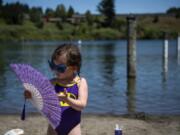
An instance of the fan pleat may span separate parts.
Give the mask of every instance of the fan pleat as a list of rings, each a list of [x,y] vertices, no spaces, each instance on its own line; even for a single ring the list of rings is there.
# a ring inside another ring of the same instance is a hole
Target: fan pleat
[[[33,68],[29,65],[25,64],[11,64],[11,67],[23,84],[24,87],[32,93],[32,103],[41,113],[43,115],[46,117],[52,126],[52,127],[56,128],[60,122],[61,118],[61,109],[59,104],[59,100],[56,94],[54,87],[48,79],[39,72]]]

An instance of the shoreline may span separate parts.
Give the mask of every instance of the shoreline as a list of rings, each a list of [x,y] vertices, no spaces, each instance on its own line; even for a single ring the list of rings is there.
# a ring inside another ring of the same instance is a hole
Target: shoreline
[[[180,118],[180,114],[150,114],[143,112],[137,112],[131,113],[119,114],[103,113],[88,113],[82,112],[82,116],[98,116],[103,117],[107,116],[114,117],[132,118],[139,119],[145,119],[158,118],[156,119],[161,118]],[[19,116],[20,118],[21,112],[13,113],[15,112],[3,113],[1,111],[0,116],[0,117],[3,116],[10,116],[8,115]],[[33,116],[41,116],[41,113],[39,112],[26,112],[27,117],[28,115]]]
[[[180,133],[180,115],[168,116],[167,115],[161,116],[154,115],[142,117],[137,117],[137,115],[107,115],[103,114],[103,115],[99,114],[95,115],[96,114],[82,114],[82,121],[81,123],[82,135],[113,135],[115,126],[117,123],[123,130],[123,135],[170,135],[168,134],[179,135]],[[15,128],[19,128],[23,129],[25,133],[24,135],[46,135],[47,128],[48,124],[47,120],[41,115],[37,113],[28,113],[26,116],[26,120],[21,122],[20,118],[20,114],[0,114],[0,134],[3,134],[2,135],[9,130]]]
[[[122,40],[126,41],[128,39],[126,38],[109,39],[84,39],[78,38],[76,39],[71,39],[73,40],[65,39],[32,39],[28,40],[30,39],[24,40],[0,40],[0,43],[26,43],[33,42],[31,43],[36,42],[40,42],[38,43],[45,42],[76,42],[80,40],[83,42],[100,41],[100,42],[103,41],[122,41],[120,40],[124,41]],[[143,41],[150,40],[164,40],[164,38],[137,38],[137,40]],[[177,40],[176,36],[175,38],[171,38],[168,40]]]

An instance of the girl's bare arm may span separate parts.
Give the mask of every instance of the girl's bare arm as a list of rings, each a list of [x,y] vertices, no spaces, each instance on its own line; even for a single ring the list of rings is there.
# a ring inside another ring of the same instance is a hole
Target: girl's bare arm
[[[59,95],[60,99],[64,101],[70,105],[70,106],[76,110],[80,111],[85,108],[87,104],[88,94],[88,86],[85,78],[81,78],[80,84],[79,91],[78,99],[74,99],[70,97],[68,97],[66,92],[65,90],[63,95]]]

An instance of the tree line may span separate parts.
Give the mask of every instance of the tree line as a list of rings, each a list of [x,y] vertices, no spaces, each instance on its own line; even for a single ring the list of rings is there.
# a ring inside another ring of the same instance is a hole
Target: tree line
[[[169,14],[175,15],[176,18],[180,18],[180,8],[176,7],[171,7],[173,8],[169,8],[166,13]]]
[[[78,14],[79,13],[75,11],[72,6],[69,6],[69,8],[67,10],[63,4],[61,4],[57,5],[56,9],[47,8],[45,11],[46,12],[43,12],[42,7],[31,7],[31,8],[26,4],[22,4],[19,2],[13,3],[9,3],[3,4],[3,0],[0,0],[0,17],[4,19],[7,24],[19,24],[19,25],[23,24],[25,18],[29,17],[29,19],[37,25],[39,25],[43,23],[42,20],[43,17],[48,17],[61,18],[61,22],[66,22],[67,20],[67,18],[71,18],[74,14]],[[97,10],[98,10],[103,19],[98,20],[95,18],[93,16],[89,10],[88,10],[84,13],[87,23],[90,24],[94,21],[98,22],[101,27],[115,27],[121,23],[116,17],[115,7],[114,2],[115,4],[115,0],[101,0],[97,6]],[[180,8],[176,8],[174,7],[169,9],[168,9],[166,13],[169,14],[173,14],[177,17],[180,17]]]
[[[79,14],[72,8],[74,7],[70,6],[69,7],[67,10],[63,4],[58,4],[55,10],[50,8],[47,8],[44,13],[43,10],[41,7],[34,7],[30,8],[27,4],[23,4],[19,2],[13,3],[9,3],[3,4],[3,0],[0,0],[0,17],[4,19],[7,24],[16,24],[20,25],[23,24],[24,20],[27,16],[29,17],[31,21],[37,24],[42,23],[42,18],[45,17],[54,17],[61,18],[62,22],[66,22],[67,18],[71,18],[74,14]],[[97,7],[98,11],[104,16],[104,20],[99,23],[103,24],[101,25],[107,27],[112,25],[115,18],[114,1],[115,0],[102,0]],[[89,10],[87,10],[84,14],[88,23],[91,24],[94,20],[93,16]]]
[[[71,17],[74,13],[74,9],[70,6],[68,10],[66,12],[65,6],[62,4],[58,5],[56,8],[56,10],[50,9],[51,8],[46,9],[45,13],[44,13],[42,8],[40,7],[34,7],[30,8],[27,4],[21,4],[20,2],[12,3],[8,4],[8,3],[4,5],[3,4],[2,0],[0,0],[0,17],[4,19],[7,24],[19,24],[19,25],[23,24],[25,18],[28,17],[32,22],[37,23],[41,22],[43,17],[47,16],[48,17],[58,17],[62,18],[63,22],[67,17]]]
[[[1,25],[0,30],[3,34],[0,36],[0,40],[5,40],[11,37],[13,41],[14,40],[23,38],[28,40],[31,39],[60,39],[66,40],[79,38],[84,39],[113,39],[126,38],[126,29],[127,25],[126,20],[126,15],[121,16],[121,15],[116,14],[115,5],[114,6],[115,0],[101,0],[98,4],[96,9],[100,12],[97,15],[93,14],[88,10],[84,13],[80,14],[74,10],[73,6],[66,7],[62,4],[58,4],[54,9],[50,8],[43,10],[42,7],[30,7],[26,4],[23,4],[19,2],[11,3],[3,3],[3,0],[0,0],[0,23]],[[171,31],[175,33],[173,37],[176,37],[177,33],[180,29],[178,24],[180,13],[180,8],[173,8],[168,9],[165,14],[154,14],[134,15],[138,17],[137,28],[138,38],[161,38],[163,30]],[[83,17],[83,21],[72,22],[73,18],[78,16]],[[57,20],[53,23],[44,23],[48,20]],[[170,18],[167,21],[166,17],[162,17],[166,15]],[[7,25],[8,23],[9,27],[3,27]]]

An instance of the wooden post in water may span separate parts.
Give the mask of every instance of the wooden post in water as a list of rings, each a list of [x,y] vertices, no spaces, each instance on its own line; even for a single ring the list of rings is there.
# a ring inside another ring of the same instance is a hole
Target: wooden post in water
[[[168,67],[168,34],[166,33],[164,34],[164,38],[163,51],[163,71],[164,75],[164,79],[165,81],[167,77]]]
[[[136,18],[133,16],[131,15],[127,17],[127,77],[130,78],[136,78]]]
[[[177,42],[177,58],[179,62],[180,59],[180,33],[178,33]]]
[[[128,78],[127,81],[127,107],[128,113],[133,114],[131,113],[135,113],[136,109],[136,97],[135,99],[136,93],[136,79],[134,78]]]

